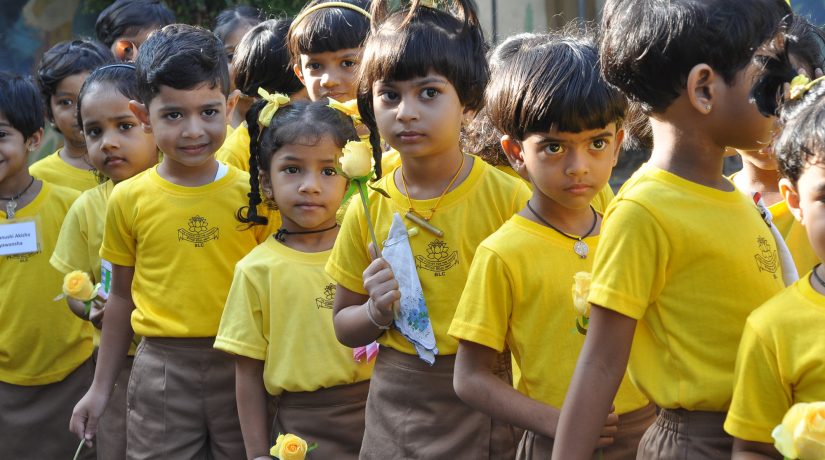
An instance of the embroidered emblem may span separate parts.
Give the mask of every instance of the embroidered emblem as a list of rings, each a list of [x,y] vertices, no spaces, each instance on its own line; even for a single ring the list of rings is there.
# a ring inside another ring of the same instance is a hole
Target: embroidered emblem
[[[415,256],[416,264],[416,269],[424,269],[433,272],[435,276],[446,276],[446,271],[459,264],[457,251],[450,252],[449,246],[444,241],[436,239],[427,245],[427,255],[423,256],[419,255]]]
[[[762,237],[758,237],[757,240],[760,252],[754,256],[759,270],[771,273],[776,278],[776,274],[779,267],[779,260],[777,255],[777,251],[773,249],[769,241]]]
[[[215,227],[210,229],[208,225],[208,221],[202,216],[197,215],[189,219],[188,224],[188,229],[178,229],[178,241],[185,241],[193,243],[197,247],[203,247],[205,243],[211,240],[217,240],[219,237],[219,228]]]
[[[37,251],[37,252],[21,254],[10,255],[4,256],[9,260],[16,260],[21,263],[24,263],[29,261],[31,257],[35,256],[36,255],[41,254],[42,251]]]
[[[334,284],[330,283],[325,287],[323,296],[316,298],[316,307],[319,309],[323,308],[328,309],[332,309],[334,304],[334,299],[336,288]]]

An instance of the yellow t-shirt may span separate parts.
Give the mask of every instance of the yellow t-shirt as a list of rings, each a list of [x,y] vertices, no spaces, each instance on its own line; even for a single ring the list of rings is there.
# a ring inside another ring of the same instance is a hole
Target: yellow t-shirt
[[[458,341],[447,334],[477,246],[523,206],[531,194],[523,182],[515,180],[473,156],[473,165],[470,173],[464,181],[443,197],[430,223],[446,233],[441,239],[421,228],[410,242],[440,355],[456,354]],[[361,275],[371,261],[367,249],[370,238],[362,205],[359,200],[352,200],[326,268],[335,281],[351,291],[366,294]],[[370,211],[378,242],[384,241],[387,237],[394,213],[406,214],[409,208],[408,199],[398,190],[392,175],[386,175],[375,184],[389,193],[390,200],[375,191],[369,190]],[[379,343],[408,354],[416,355],[414,347],[395,329],[391,329],[379,338]],[[413,207],[418,210],[430,210],[439,199],[413,200]],[[416,226],[411,222],[406,221],[408,228]]]
[[[591,204],[596,211],[603,214],[606,210],[608,206],[615,196],[613,191],[609,184],[606,184],[596,195],[591,202]],[[532,184],[528,181],[524,180],[510,165],[497,165],[495,168],[506,173],[515,178],[523,180],[526,185],[532,190]]]
[[[53,301],[54,297],[62,292],[63,275],[49,265],[49,258],[54,248],[61,225],[71,204],[79,195],[78,191],[45,183],[38,195],[30,204],[17,210],[15,220],[36,219],[40,248],[38,252],[27,254],[0,256],[0,326],[0,381],[16,385],[43,385],[61,381],[81,364],[90,358],[93,348],[91,324],[75,316],[66,306],[64,301]],[[7,223],[5,208],[0,208],[0,225]]]
[[[31,175],[37,178],[53,184],[74,189],[81,192],[95,187],[99,185],[98,180],[91,168],[87,170],[80,169],[70,165],[60,158],[59,150],[54,153],[43,158],[32,164],[29,169]]]
[[[584,239],[590,249],[590,256],[584,260],[573,252],[573,241],[542,225],[533,222],[519,215],[515,215],[502,227],[481,243],[472,262],[468,279],[449,331],[451,336],[483,345],[501,353],[508,346],[521,373],[520,379],[513,384],[520,392],[531,398],[557,408],[562,405],[585,338],[575,328],[577,314],[574,308],[571,290],[575,273],[591,271],[593,254],[597,248],[599,236]],[[615,400],[616,412],[622,414],[645,407],[649,402],[629,381],[626,374]]]
[[[786,202],[783,200],[768,207],[773,217],[773,222],[784,239],[792,256],[799,273],[804,273],[812,269],[819,261],[808,239],[805,228],[794,217],[787,206]]]
[[[228,134],[221,148],[216,152],[215,157],[217,160],[247,172],[249,171],[250,148],[250,139],[248,129],[246,123],[244,122]]]
[[[335,292],[335,283],[323,270],[331,251],[312,253],[299,252],[280,243],[273,238],[269,238],[237,264],[234,277],[215,343],[215,348],[254,359],[265,361],[264,380],[268,393],[278,396],[282,391],[297,392],[310,391],[369,380],[372,370],[372,363],[357,363],[353,357],[353,350],[339,343],[334,332],[332,310]]]
[[[227,124],[226,127],[226,137],[228,137],[233,133],[235,129],[231,124]]]
[[[394,149],[390,149],[390,150],[383,152],[381,161],[382,169],[382,177],[387,175],[401,165],[400,153]]]
[[[136,309],[132,312],[132,325],[136,334],[151,337],[208,337],[215,336],[231,282],[234,265],[281,224],[277,217],[270,219],[270,225],[247,228],[235,219],[236,210],[246,203],[249,188],[248,174],[230,166],[225,176],[207,185],[196,187],[179,186],[164,179],[159,175],[155,166],[117,185],[109,198],[103,241],[100,256],[116,265],[136,267],[131,292]]]
[[[733,398],[724,427],[729,434],[742,439],[766,443],[774,443],[770,432],[779,424],[790,407],[795,403],[825,401],[825,342],[822,335],[825,330],[825,296],[812,289],[809,271],[805,276],[757,309],[747,319],[738,353]]]
[[[638,320],[628,369],[633,382],[659,407],[711,411],[726,411],[731,401],[735,356],[746,318],[753,310],[783,288],[780,265],[772,235],[750,198],[739,190],[726,192],[700,185],[650,165],[643,165],[624,186],[608,209],[602,230],[600,248],[595,257],[589,301]]]

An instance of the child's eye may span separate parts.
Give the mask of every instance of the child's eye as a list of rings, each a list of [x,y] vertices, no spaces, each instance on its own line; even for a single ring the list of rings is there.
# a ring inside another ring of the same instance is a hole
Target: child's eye
[[[7,136],[7,133],[2,131],[0,131],[0,138],[3,138]]]
[[[349,68],[353,67],[357,65],[357,62],[352,60],[345,60],[341,62],[341,66],[345,68]]]
[[[59,105],[67,107],[72,106],[74,103],[74,101],[70,99],[62,99],[58,101],[58,105]]]
[[[218,110],[214,109],[208,109],[203,111],[203,115],[209,117],[216,116],[214,115],[218,114]]]
[[[598,151],[603,150],[607,147],[608,143],[606,139],[597,139],[592,142],[591,141],[590,148],[592,150],[596,150]]]
[[[299,170],[297,167],[293,166],[288,166],[284,168],[283,167],[283,172],[285,172],[287,174],[296,174],[300,171]]]
[[[136,124],[128,123],[120,123],[118,126],[118,128],[122,131],[126,131],[132,129],[135,125]]]
[[[86,136],[91,137],[89,138],[94,138],[100,135],[101,130],[98,128],[91,128],[85,131]]]
[[[554,143],[550,143],[552,144],[549,144],[544,148],[545,152],[551,155],[556,155],[564,152],[564,147],[560,144]]]
[[[391,91],[386,91],[379,94],[380,99],[384,102],[395,102],[398,98],[398,93]]]
[[[312,71],[316,71],[321,69],[322,68],[321,64],[313,62],[308,62],[305,67],[310,70]]]
[[[432,88],[427,88],[422,91],[421,95],[426,99],[432,99],[436,97],[439,93],[438,89]]]
[[[171,112],[164,115],[164,118],[171,120],[177,120],[182,118],[182,113],[178,112]]]
[[[336,172],[335,168],[325,168],[322,170],[322,174],[326,176],[333,176],[337,175],[337,170]]]

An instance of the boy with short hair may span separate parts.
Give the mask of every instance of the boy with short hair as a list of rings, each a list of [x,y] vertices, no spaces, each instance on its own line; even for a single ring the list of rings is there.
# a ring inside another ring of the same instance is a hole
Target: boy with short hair
[[[770,119],[761,115],[748,98],[758,67],[751,61],[755,51],[774,36],[784,16],[791,12],[784,0],[753,0],[741,3],[724,0],[691,1],[608,0],[602,20],[601,67],[607,81],[615,85],[649,113],[654,137],[653,156],[625,185],[607,211],[589,296],[592,307],[588,333],[564,405],[554,447],[554,459],[576,460],[589,458],[627,365],[632,382],[662,410],[639,444],[638,459],[681,458],[730,459],[733,439],[721,428],[731,399],[735,354],[748,313],[784,287],[772,235],[749,197],[737,190],[721,173],[726,146],[751,150],[770,139],[759,139]]]
[[[75,408],[70,429],[88,442],[92,439],[134,332],[144,337],[136,355],[128,391],[127,448],[129,458],[243,458],[244,450],[235,402],[234,361],[230,356],[212,348],[236,262],[272,233],[271,227],[242,228],[235,219],[235,212],[250,190],[248,174],[215,161],[214,154],[224,140],[227,113],[228,75],[226,56],[219,40],[207,30],[184,25],[170,25],[151,35],[143,45],[136,64],[140,102],[131,102],[131,108],[146,130],[151,129],[164,158],[160,164],[117,185],[109,200],[101,256],[112,263],[112,290],[107,304],[96,377],[91,389]]]

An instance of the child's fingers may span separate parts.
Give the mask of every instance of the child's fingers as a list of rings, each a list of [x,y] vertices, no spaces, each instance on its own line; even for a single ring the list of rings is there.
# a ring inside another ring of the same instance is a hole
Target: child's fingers
[[[597,443],[596,447],[598,448],[602,448],[607,447],[613,444],[614,442],[614,438],[612,437],[600,437]]]
[[[818,78],[823,76],[823,70],[820,68],[816,68],[814,72],[815,78]]]
[[[375,306],[380,312],[382,314],[388,316],[393,314],[393,304],[400,300],[400,292],[397,288],[388,290],[384,293],[373,298],[373,302]]]
[[[390,271],[391,269],[389,264],[382,258],[378,258],[373,260],[364,272],[363,275],[364,279],[374,275],[377,273],[385,270]]]
[[[372,260],[375,260],[379,258],[377,250],[372,242],[371,241],[368,245],[368,247],[369,253]]]

